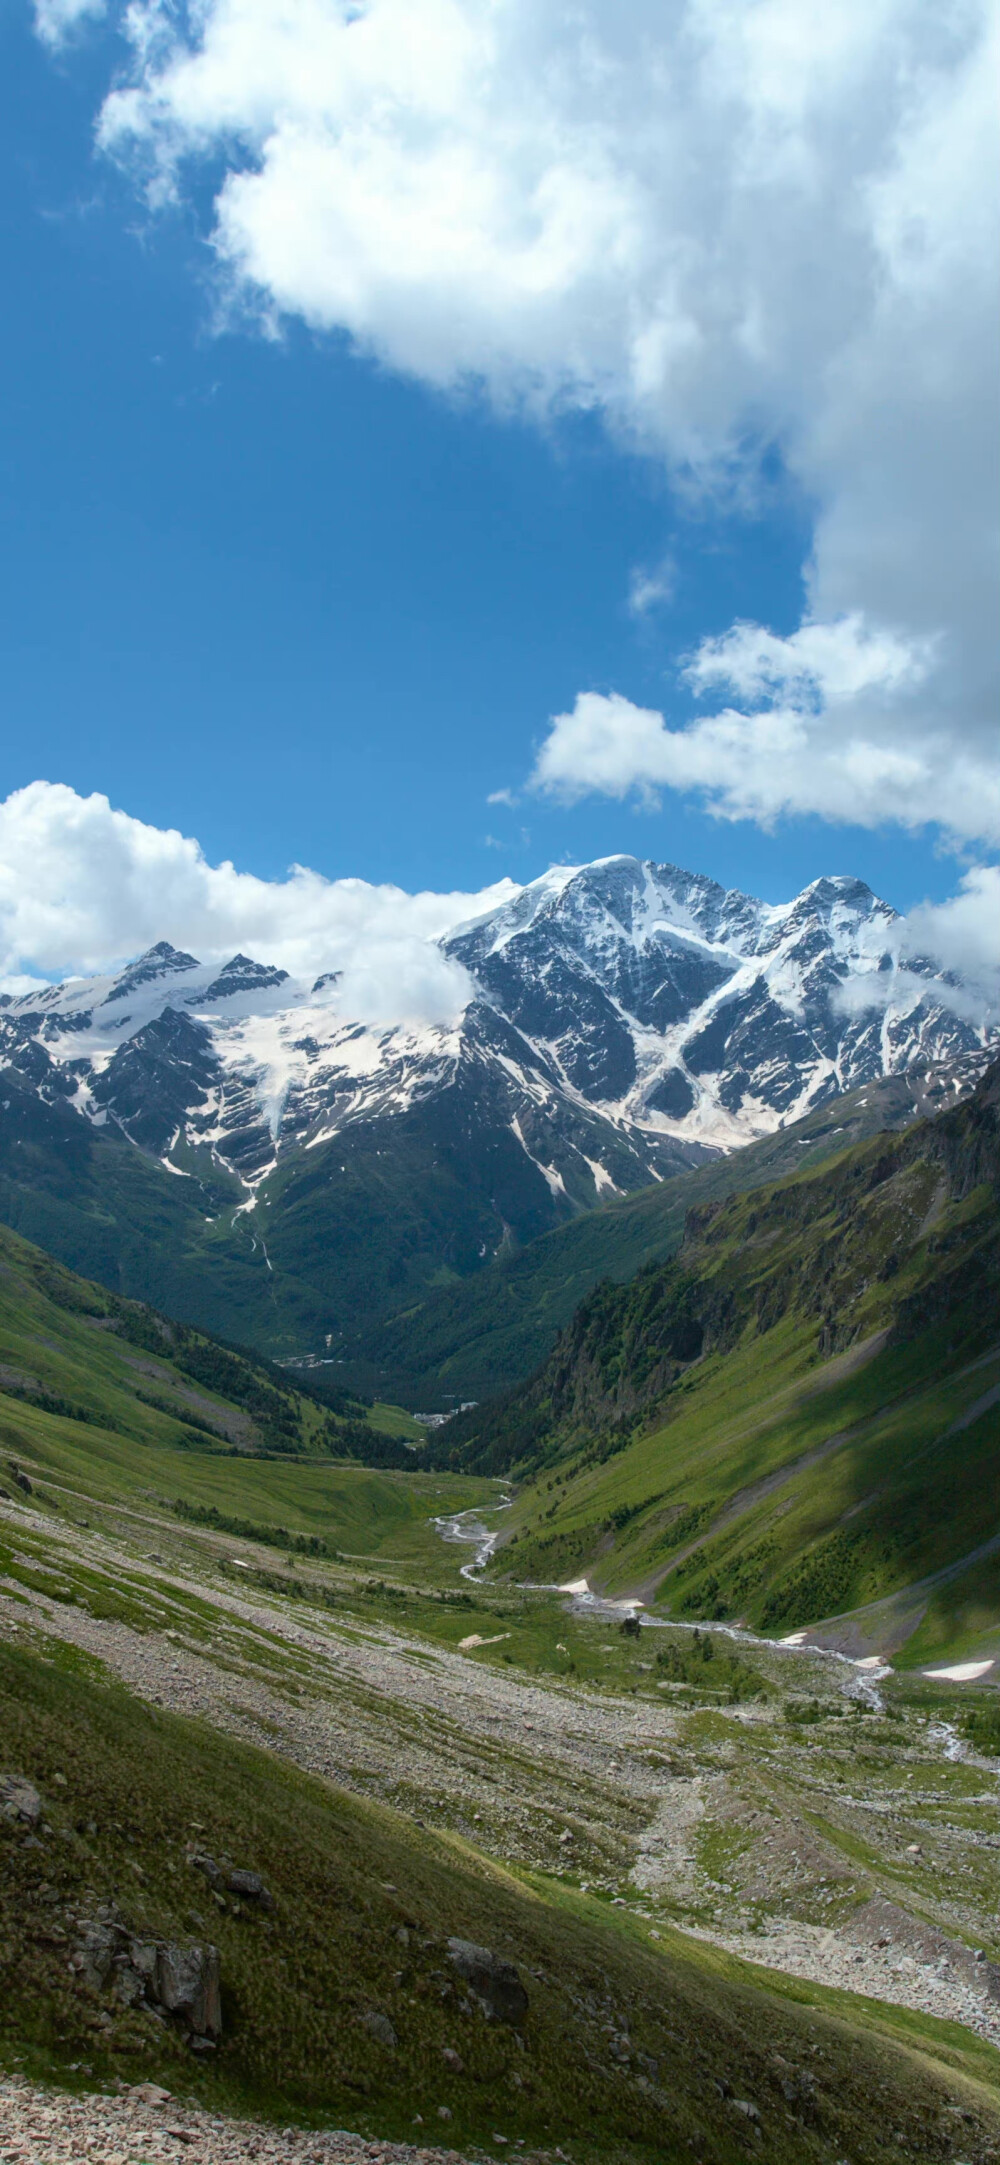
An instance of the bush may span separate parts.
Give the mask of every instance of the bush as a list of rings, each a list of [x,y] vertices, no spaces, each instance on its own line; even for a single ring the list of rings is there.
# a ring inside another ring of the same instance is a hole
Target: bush
[[[1000,1699],[969,1708],[963,1715],[961,1726],[966,1737],[976,1750],[987,1756],[1000,1756]]]

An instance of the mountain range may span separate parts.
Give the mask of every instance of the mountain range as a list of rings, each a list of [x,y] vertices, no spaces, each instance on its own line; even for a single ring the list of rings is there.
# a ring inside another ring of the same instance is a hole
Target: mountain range
[[[789,904],[770,905],[676,868],[619,856],[580,868],[556,868],[441,943],[465,973],[468,1001],[452,1020],[371,1025],[345,1013],[336,968],[306,982],[239,953],[219,967],[161,942],[115,975],[52,984],[0,1003],[3,1116],[0,1126],[0,1218],[122,1293],[154,1299],[180,1317],[290,1357],[336,1359],[347,1343],[435,1289],[466,1280],[595,1205],[668,1179],[802,1119],[843,1091],[941,1062],[982,1063],[989,1033],[971,1020],[968,988],[928,960],[899,962],[895,912],[857,879],[817,879]]]

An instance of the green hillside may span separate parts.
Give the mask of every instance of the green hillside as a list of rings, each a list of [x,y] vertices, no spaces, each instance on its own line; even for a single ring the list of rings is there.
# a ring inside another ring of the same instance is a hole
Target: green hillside
[[[812,1172],[689,1212],[681,1254],[666,1265],[649,1266],[623,1288],[605,1282],[583,1303],[546,1364],[526,1386],[449,1424],[438,1450],[454,1468],[520,1474],[523,1485],[499,1561],[519,1578],[561,1581],[587,1573],[596,1586],[638,1594],[678,1617],[742,1620],[777,1635],[850,1614],[831,1639],[860,1654],[905,1646],[910,1660],[945,1648],[1000,1647],[1000,1534],[996,1518],[1000,1441],[1000,1247],[998,1118],[1000,1067],[994,1067],[967,1103],[897,1137],[879,1135]]]
[[[0,1221],[80,1273],[129,1298],[151,1302],[164,1311],[217,1334],[279,1352],[317,1347],[329,1326],[327,1301],[295,1274],[269,1272],[264,1252],[236,1207],[245,1199],[239,1183],[204,1152],[188,1178],[179,1178],[111,1127],[94,1127],[59,1098],[49,1104],[10,1069],[4,1079],[5,1113],[0,1125]]]
[[[78,2082],[159,2080],[218,2109],[246,2109],[411,2136],[471,2144],[570,2142],[575,2158],[605,2165],[699,2158],[734,2165],[759,2126],[771,2160],[951,2158],[949,2108],[959,2110],[976,2155],[1000,2133],[995,2054],[954,2027],[812,1987],[790,1986],[666,1929],[660,1935],[548,1877],[502,1869],[466,1846],[172,1714],[139,1703],[118,1687],[5,1647],[0,1650],[0,1759],[36,1788],[43,1815],[25,1853],[23,1825],[0,1816],[0,2054],[18,2053],[21,2069]],[[220,1954],[222,2033],[212,2053],[193,2058],[181,2030],[75,1971],[67,1959],[79,1918],[112,1917],[122,1938],[191,1945],[201,1918]],[[523,1997],[516,2021],[486,2018],[454,1969],[449,1941],[470,1942],[514,1966]],[[204,1852],[261,1876],[270,1906],[213,1896],[190,1858]],[[872,2128],[870,2097],[878,2093],[885,2126]]]
[[[485,1138],[479,1125],[475,1076],[466,1075],[458,1092],[421,1099],[409,1110],[353,1123],[313,1148],[285,1150],[249,1200],[246,1186],[209,1148],[175,1144],[167,1163],[110,1122],[100,1128],[81,1116],[55,1083],[47,1096],[36,1089],[37,1076],[6,1068],[0,1131],[0,1220],[83,1274],[220,1336],[281,1356],[310,1354],[425,1296],[430,1289],[476,1275],[501,1245],[517,1247],[580,1206],[564,1195],[558,1203],[503,1117]],[[611,1168],[623,1188],[645,1177],[645,1157],[623,1144]],[[156,1074],[147,1077],[151,1114],[159,1111]]]
[[[251,1528],[259,1524],[320,1542],[326,1552],[421,1562],[440,1571],[442,1546],[429,1523],[430,1512],[464,1507],[493,1492],[491,1484],[421,1472],[423,1431],[397,1408],[340,1402],[340,1410],[290,1383],[281,1370],[83,1280],[10,1232],[0,1230],[0,1488],[16,1492],[18,1468],[30,1468],[31,1494],[44,1509],[58,1509],[63,1490],[121,1509],[153,1496]]]
[[[452,1400],[485,1399],[527,1376],[545,1357],[583,1299],[602,1278],[624,1283],[649,1261],[666,1259],[680,1245],[689,1208],[761,1186],[792,1170],[812,1168],[845,1146],[880,1131],[905,1127],[940,1096],[947,1101],[950,1081],[940,1073],[915,1070],[849,1092],[769,1137],[674,1178],[604,1204],[459,1281],[433,1287],[419,1300],[347,1336],[341,1373],[361,1387],[400,1397],[408,1404],[437,1408]]]

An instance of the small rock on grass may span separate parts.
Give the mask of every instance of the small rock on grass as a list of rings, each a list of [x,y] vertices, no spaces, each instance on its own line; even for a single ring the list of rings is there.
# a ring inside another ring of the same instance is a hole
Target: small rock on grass
[[[226,1884],[229,1892],[240,1899],[253,1903],[266,1910],[273,1908],[273,1897],[260,1875],[253,1870],[236,1869],[229,1872]]]
[[[398,2037],[389,2019],[381,2012],[374,2010],[367,2013],[360,2018],[361,2025],[381,2044],[391,2051],[398,2048]]]
[[[40,1821],[42,1810],[42,1801],[38,1792],[25,1777],[15,1774],[0,1779],[0,1807],[8,1819],[35,1827]]]

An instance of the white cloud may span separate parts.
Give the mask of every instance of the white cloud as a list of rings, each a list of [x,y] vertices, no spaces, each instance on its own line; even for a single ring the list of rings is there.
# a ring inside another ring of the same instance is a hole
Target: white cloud
[[[71,788],[39,781],[11,795],[0,807],[0,986],[14,992],[24,968],[55,976],[108,969],[164,938],[204,961],[224,961],[239,949],[303,978],[339,968],[344,973],[339,995],[342,1012],[363,1021],[449,1020],[465,1006],[471,987],[465,971],[434,944],[443,933],[519,891],[508,879],[475,894],[416,894],[355,879],[330,880],[296,865],[284,881],[267,881],[206,860],[197,842],[173,830],[160,830],[113,808],[102,794],[81,798]]]
[[[816,510],[798,660],[808,675],[826,636],[840,652],[843,621],[860,627],[858,647],[897,656],[896,681],[865,674],[856,705],[820,666],[811,694],[827,721],[792,773],[794,724],[780,726],[781,803],[822,813],[847,801],[863,819],[935,817],[924,777],[942,757],[964,770],[958,831],[976,833],[976,776],[991,758],[996,695],[994,612],[997,483],[993,402],[998,328],[995,86],[1000,0],[843,0],[821,9],[793,0],[582,0],[570,10],[553,0],[192,0],[131,0],[124,17],[134,75],[106,98],[99,131],[106,150],[142,165],[155,197],[183,191],[189,173],[218,171],[213,245],[232,300],[274,323],[286,313],[343,333],[387,364],[443,388],[477,385],[502,409],[515,401],[542,414],[581,404],[601,409],[613,429],[701,485],[747,491],[761,446],[779,445],[791,479]],[[733,731],[744,747],[762,733],[726,716],[698,728],[666,778],[676,787]],[[716,660],[748,660],[755,640],[745,627]],[[771,798],[738,780],[732,804]],[[759,672],[774,659],[764,631],[755,639]],[[640,581],[633,606],[653,603]]]
[[[982,984],[996,986],[1000,970],[1000,866],[982,865],[971,868],[961,877],[959,894],[940,904],[925,903],[912,910],[903,921],[901,953],[910,959],[930,955],[946,967],[956,970]]]
[[[633,793],[650,806],[664,787],[699,793],[710,811],[728,820],[751,819],[769,827],[780,817],[817,812],[830,821],[872,826],[890,818],[912,830],[937,821],[953,835],[1000,841],[1000,770],[985,754],[939,737],[894,734],[878,710],[881,683],[875,682],[869,713],[871,727],[835,732],[807,706],[778,703],[752,713],[729,708],[686,727],[671,729],[659,711],[638,707],[619,694],[581,693],[571,711],[554,717],[531,778],[533,788],[570,804],[591,791],[622,799]]]
[[[668,555],[652,567],[637,566],[633,569],[629,584],[628,606],[630,615],[640,618],[652,610],[668,605],[674,597],[676,588],[677,568],[673,559]]]
[[[857,1012],[899,1001],[900,993],[925,991],[933,999],[936,991],[913,966],[928,963],[942,971],[960,976],[962,984],[948,983],[947,1002],[952,1011],[978,1026],[1000,1018],[1000,867],[992,865],[973,866],[962,876],[958,894],[939,904],[923,903],[897,919],[887,939],[896,970],[873,970],[869,976],[855,976],[845,981],[837,1000],[842,1011]]]
[[[62,46],[85,20],[100,18],[106,13],[106,0],[35,0],[34,12],[36,32],[42,41],[52,49]]]
[[[829,711],[863,695],[894,695],[923,684],[934,661],[935,640],[904,640],[887,631],[871,631],[856,612],[834,623],[805,622],[792,636],[780,637],[753,623],[739,622],[724,636],[704,640],[685,668],[684,675],[699,693],[723,684],[751,701],[784,696],[817,711]]]
[[[950,737],[943,726],[921,731],[911,727],[910,703],[935,668],[936,644],[932,636],[908,639],[870,629],[857,612],[834,623],[807,622],[790,637],[779,637],[754,624],[739,623],[721,637],[704,641],[683,670],[698,695],[726,686],[745,703],[673,729],[659,711],[637,707],[619,694],[581,693],[572,711],[554,717],[530,778],[535,789],[568,803],[591,792],[652,803],[662,787],[698,793],[716,816],[772,824],[782,816],[819,812],[826,820],[872,826],[889,820],[913,830],[936,822],[952,840],[1000,842],[1000,771],[993,742]]]

